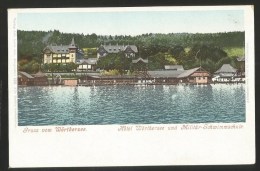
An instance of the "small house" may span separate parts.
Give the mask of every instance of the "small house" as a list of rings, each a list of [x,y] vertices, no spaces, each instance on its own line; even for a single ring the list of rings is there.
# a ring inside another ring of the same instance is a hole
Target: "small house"
[[[21,71],[19,71],[18,74],[18,85],[28,85],[26,86],[30,85],[34,85],[34,77],[31,75],[25,72]]]
[[[90,71],[88,70],[94,71],[96,70],[97,58],[89,58],[87,59],[81,59],[77,61],[78,66],[77,70],[80,71]]]
[[[226,82],[232,81],[236,76],[237,71],[238,70],[234,68],[229,64],[223,64],[221,68],[220,68],[214,73],[215,77],[214,76],[213,81]]]

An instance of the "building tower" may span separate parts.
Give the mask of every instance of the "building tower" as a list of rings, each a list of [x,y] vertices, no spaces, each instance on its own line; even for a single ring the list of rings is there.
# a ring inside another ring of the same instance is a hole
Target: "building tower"
[[[77,48],[75,44],[74,38],[72,38],[71,44],[69,46],[69,61],[75,63],[76,63],[76,60]]]

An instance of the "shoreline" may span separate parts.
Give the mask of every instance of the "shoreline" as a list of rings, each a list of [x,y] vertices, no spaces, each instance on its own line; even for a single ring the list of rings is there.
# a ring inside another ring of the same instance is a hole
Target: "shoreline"
[[[175,84],[171,83],[167,84],[155,83],[115,83],[111,84],[109,83],[105,84],[95,83],[88,83],[90,84],[83,83],[75,85],[70,85],[58,84],[40,85],[18,85],[18,87],[30,87],[41,86],[39,87],[48,86],[53,86],[53,87],[57,86],[74,87],[85,87],[102,86],[150,86],[161,85],[166,86],[173,85],[180,86],[178,85],[189,86],[204,86],[220,84],[228,85],[232,85],[245,84],[245,82],[216,82],[212,83],[208,83],[206,84],[200,83],[202,84],[192,83],[177,83]]]

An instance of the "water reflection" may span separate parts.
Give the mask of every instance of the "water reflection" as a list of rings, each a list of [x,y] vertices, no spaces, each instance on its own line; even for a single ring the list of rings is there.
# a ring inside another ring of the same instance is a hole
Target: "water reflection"
[[[188,123],[225,122],[245,122],[245,88],[243,84],[237,85],[227,85],[215,84],[217,85],[197,86],[198,85],[191,86],[177,85],[163,86],[108,86],[86,87],[65,87],[61,86],[53,87],[19,87],[18,92],[19,97],[18,106],[19,125],[76,125],[107,124],[133,124]]]

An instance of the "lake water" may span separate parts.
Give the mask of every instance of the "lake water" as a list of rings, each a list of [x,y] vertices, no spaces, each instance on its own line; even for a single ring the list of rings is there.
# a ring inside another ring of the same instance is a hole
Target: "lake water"
[[[93,125],[122,124],[163,124],[186,123],[216,123],[245,122],[245,84],[217,84],[215,85],[206,85],[202,86],[192,85],[187,86],[181,85],[132,86],[106,86],[84,87],[48,86],[18,87],[18,126],[55,125]]]

